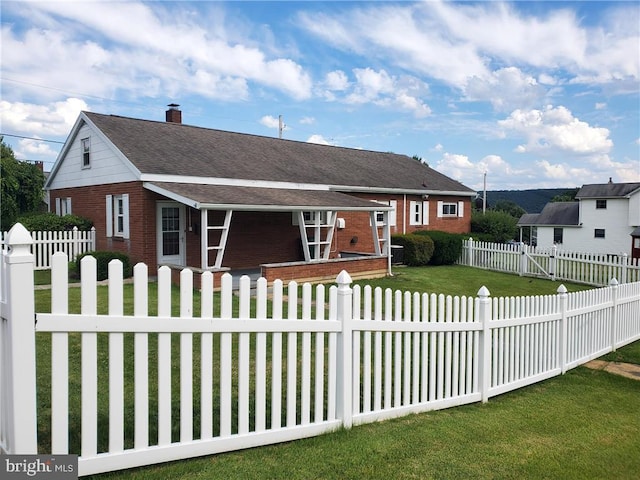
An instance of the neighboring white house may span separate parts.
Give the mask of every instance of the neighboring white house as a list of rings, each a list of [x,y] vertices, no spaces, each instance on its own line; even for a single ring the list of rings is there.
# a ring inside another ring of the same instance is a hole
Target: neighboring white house
[[[540,214],[524,214],[517,223],[521,229],[529,227],[531,234],[531,243],[540,247],[561,246],[564,250],[608,254],[619,254],[626,253],[633,257],[640,257],[640,183],[612,183],[583,185],[577,194],[575,202],[558,202],[548,203]]]

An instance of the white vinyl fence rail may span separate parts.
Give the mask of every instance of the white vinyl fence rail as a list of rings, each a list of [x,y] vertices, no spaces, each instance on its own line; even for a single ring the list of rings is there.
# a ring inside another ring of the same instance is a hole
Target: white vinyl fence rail
[[[135,265],[133,285],[124,285],[120,260],[110,262],[108,287],[97,288],[95,258],[88,256],[81,261],[81,311],[69,313],[66,255],[54,254],[52,270],[51,314],[34,313],[33,282],[33,258],[28,231],[16,227],[9,233],[10,250],[2,255],[2,322],[0,332],[0,450],[10,453],[78,454],[80,476],[298,439],[373,421],[476,402],[549,378],[640,338],[640,282],[618,285],[570,294],[561,284],[556,295],[493,299],[484,286],[475,298],[404,292],[350,285],[352,280],[344,270],[330,288],[275,281],[269,289],[264,277],[252,285],[248,276],[241,277],[238,297],[232,293],[232,276],[225,274],[215,294],[211,274],[203,273],[201,293],[194,294],[192,272],[187,268],[180,273],[179,302],[172,303],[170,272],[165,266],[157,270],[157,305],[150,305],[148,268],[143,264]],[[36,361],[36,340],[51,343],[51,357]],[[106,309],[99,313],[99,299],[107,294]],[[125,288],[134,301],[125,306]]]
[[[595,254],[579,252],[566,251],[559,249],[555,246],[548,248],[538,248],[521,243],[509,244],[504,244],[476,241],[471,238],[463,241],[463,251],[458,264],[491,270],[518,274],[522,276],[533,276],[586,284],[597,286],[607,286],[611,278],[615,278],[621,283],[630,283],[640,281],[640,259],[632,259],[625,253],[619,255],[605,254]]]
[[[78,255],[89,252],[95,251],[95,226],[87,231],[80,231],[75,225],[72,230],[66,231],[37,231],[31,232],[33,242],[31,250],[35,258],[35,270],[47,270],[51,268],[51,258],[55,252],[63,251],[67,256],[69,261],[73,261]],[[3,251],[5,248],[5,239],[8,232],[4,232],[0,238],[0,242]]]

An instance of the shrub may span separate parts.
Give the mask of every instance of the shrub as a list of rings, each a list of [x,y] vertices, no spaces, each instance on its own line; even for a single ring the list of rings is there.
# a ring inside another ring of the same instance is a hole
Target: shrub
[[[75,226],[80,230],[90,230],[93,225],[92,221],[76,215],[71,215],[59,216],[54,213],[48,212],[49,213],[34,214],[22,216],[18,220],[28,231],[53,231],[72,230]]]
[[[116,259],[122,261],[123,265],[123,274],[124,278],[128,278],[132,276],[132,268],[129,256],[121,252],[105,251],[95,251],[85,253],[78,256],[75,262],[75,266],[77,278],[80,278],[81,260],[86,256],[92,256],[96,259],[97,277],[98,281],[104,280],[108,278],[108,265],[110,261]]]
[[[490,241],[499,243],[503,243],[516,237],[517,231],[517,219],[502,211],[487,211],[483,214],[482,212],[472,212],[471,229],[475,239],[477,234],[486,234],[490,236]]]
[[[416,235],[423,236],[427,236],[431,238],[434,245],[434,251],[431,257],[429,264],[434,265],[452,265],[460,258],[462,251],[463,239],[467,238],[467,235],[455,234],[439,231],[421,231],[416,233]]]
[[[428,264],[434,252],[434,244],[430,237],[424,236],[420,236],[413,234],[406,234],[404,235],[392,235],[391,240],[393,245],[399,245],[403,247],[403,258],[404,264],[411,266],[422,266]]]

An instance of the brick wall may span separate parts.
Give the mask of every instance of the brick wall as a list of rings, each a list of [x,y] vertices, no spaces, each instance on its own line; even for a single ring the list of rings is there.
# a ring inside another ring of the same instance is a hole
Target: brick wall
[[[343,259],[333,259],[327,262],[317,263],[307,263],[301,262],[278,264],[267,264],[261,265],[261,275],[270,283],[277,279],[287,282],[293,280],[301,283],[306,282],[316,283],[329,281],[333,281],[342,270],[346,270],[353,279],[370,278],[379,278],[387,275],[387,257],[366,257]]]

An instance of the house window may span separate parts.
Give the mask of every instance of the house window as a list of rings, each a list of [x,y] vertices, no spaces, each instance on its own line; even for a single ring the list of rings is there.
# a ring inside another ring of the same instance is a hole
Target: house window
[[[316,221],[321,225],[327,225],[328,219],[332,218],[331,217],[331,211],[303,211],[304,225],[316,225]],[[292,225],[299,225],[299,219],[298,212],[292,212]]]
[[[594,238],[605,238],[605,229],[595,229],[594,232]]]
[[[85,138],[81,140],[82,156],[82,168],[89,168],[90,166],[90,138]]]
[[[563,243],[563,228],[554,228],[554,236],[553,240],[555,244],[559,244]]]
[[[443,215],[446,216],[457,216],[457,204],[455,203],[444,203],[443,206]]]
[[[72,209],[71,207],[72,203],[72,199],[69,197],[65,198],[56,198],[55,201],[56,214],[59,216],[69,215],[72,214]]]
[[[464,217],[464,201],[454,202],[450,202],[438,201],[438,208],[437,212],[439,217]]]
[[[122,194],[120,195],[106,195],[106,237],[114,237],[129,238],[129,194]]]
[[[391,200],[389,201],[378,201],[376,202],[392,206],[393,210],[389,212],[388,217],[388,222],[390,226],[396,226],[396,220],[397,200]],[[384,226],[384,212],[380,211],[375,212],[376,224],[378,226]]]
[[[600,200],[596,200],[596,209],[606,209],[607,207],[607,200],[605,199],[598,199]]]
[[[409,207],[409,225],[429,225],[429,201],[411,201]]]

